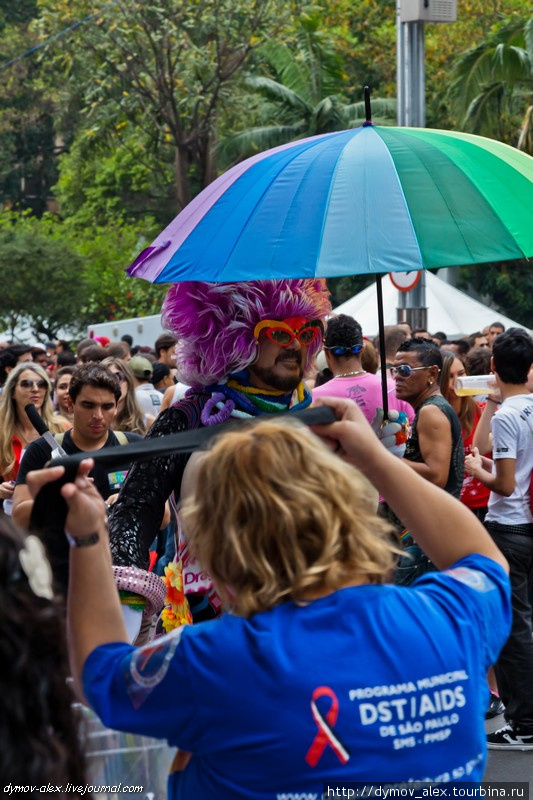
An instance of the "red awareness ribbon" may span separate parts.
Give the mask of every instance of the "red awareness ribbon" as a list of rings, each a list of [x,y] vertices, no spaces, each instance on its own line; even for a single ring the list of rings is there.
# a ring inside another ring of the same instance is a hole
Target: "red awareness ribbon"
[[[350,755],[336,735],[334,734],[332,729],[337,720],[339,705],[337,697],[331,688],[323,686],[315,689],[312,696],[311,703],[311,710],[315,721],[319,730],[314,739],[306,755],[306,761],[312,767],[316,767],[325,750],[326,746],[330,745],[343,765],[349,760]],[[324,717],[318,709],[315,701],[324,696],[329,697],[332,702],[329,710]]]

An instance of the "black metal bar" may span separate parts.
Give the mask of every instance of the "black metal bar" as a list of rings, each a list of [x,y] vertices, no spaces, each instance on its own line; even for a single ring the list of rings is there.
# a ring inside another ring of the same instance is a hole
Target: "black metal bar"
[[[120,460],[126,462],[145,461],[158,456],[170,455],[180,452],[184,453],[191,452],[202,447],[212,438],[238,426],[244,423],[234,420],[221,425],[212,426],[150,439],[145,439],[120,447]],[[90,458],[101,464],[116,464],[118,455],[115,448],[103,448],[96,451],[82,452],[57,458],[49,465],[70,468],[78,465],[83,459]],[[328,424],[335,421],[335,414],[330,407],[316,407],[294,412],[287,412],[290,418],[295,418],[307,425]],[[273,419],[279,419],[286,415],[279,414],[271,415],[263,414],[249,422],[264,420],[267,416]]]
[[[388,420],[388,392],[387,381],[388,375],[387,370],[385,346],[383,306],[382,281],[382,274],[376,274],[377,303],[378,317],[379,348],[380,356],[380,369],[382,385],[382,393],[384,420]]]
[[[373,125],[372,121],[371,104],[370,99],[371,89],[369,86],[365,86],[364,89],[365,114],[366,119],[364,125],[365,126]]]

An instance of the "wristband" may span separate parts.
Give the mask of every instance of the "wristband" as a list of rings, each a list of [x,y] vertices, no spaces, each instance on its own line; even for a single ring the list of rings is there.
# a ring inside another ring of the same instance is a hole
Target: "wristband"
[[[491,402],[498,406],[500,406],[500,402],[499,402],[492,398],[488,396],[486,397],[487,401]]]
[[[65,530],[65,534],[70,548],[84,548],[92,546],[98,543],[100,539],[99,533],[95,532],[84,536],[73,536],[66,531]]]

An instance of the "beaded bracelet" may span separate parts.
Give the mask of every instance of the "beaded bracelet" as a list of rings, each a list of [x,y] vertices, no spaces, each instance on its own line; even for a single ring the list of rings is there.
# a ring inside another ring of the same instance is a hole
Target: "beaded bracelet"
[[[65,530],[65,534],[70,548],[82,548],[89,547],[99,542],[100,537],[98,533],[96,532],[83,536],[73,536],[66,531]]]

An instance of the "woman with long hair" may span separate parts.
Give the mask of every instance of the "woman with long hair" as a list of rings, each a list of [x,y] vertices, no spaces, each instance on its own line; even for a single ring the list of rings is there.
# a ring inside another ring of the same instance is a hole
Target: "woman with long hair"
[[[467,374],[464,362],[455,354],[450,351],[442,350],[443,364],[440,378],[441,392],[456,412],[460,421],[465,453],[466,457],[472,450],[474,434],[486,403],[479,403],[470,396],[458,396],[454,390],[456,379]],[[469,475],[465,474],[460,499],[468,507],[483,521],[486,513],[490,491],[479,481]]]
[[[107,357],[101,362],[102,366],[106,367],[117,376],[120,383],[121,391],[121,396],[118,402],[117,409],[117,413],[113,425],[113,429],[128,432],[136,433],[144,436],[147,431],[144,421],[143,413],[138,405],[135,394],[135,382],[133,373],[125,360],[115,357]]]
[[[64,366],[57,371],[55,380],[53,400],[54,409],[67,420],[72,424],[73,420],[73,411],[72,407],[69,403],[69,388],[75,366]]]
[[[1,478],[0,489],[0,499],[4,501],[4,512],[10,514],[11,504],[15,481],[24,450],[30,442],[38,438],[39,434],[30,421],[24,409],[27,404],[33,404],[52,433],[64,432],[69,426],[68,422],[54,413],[51,400],[52,386],[47,373],[41,366],[32,362],[23,362],[14,367],[9,374],[0,397],[0,474]]]
[[[4,689],[0,694],[0,736],[2,743],[0,750],[0,782],[5,786],[62,786],[63,797],[79,796],[66,788],[68,782],[81,788],[87,781],[76,716],[72,706],[74,698],[67,682],[69,673],[64,624],[64,608],[53,596],[51,571],[39,539],[34,536],[27,536],[6,516],[0,514],[0,657],[4,678]]]

